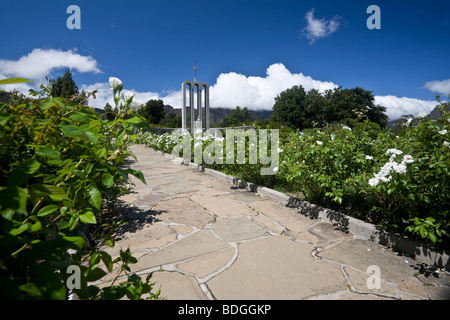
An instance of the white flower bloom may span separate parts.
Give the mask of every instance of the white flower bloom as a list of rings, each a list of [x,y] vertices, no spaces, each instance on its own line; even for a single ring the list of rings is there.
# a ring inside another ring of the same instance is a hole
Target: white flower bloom
[[[414,161],[413,157],[410,155],[405,155],[403,158],[402,164],[403,162],[406,163],[413,163]]]
[[[381,179],[383,182],[387,182],[391,181],[392,177],[393,176],[388,175],[390,176],[385,176],[381,177]]]
[[[351,128],[345,125],[341,128],[351,131]]]
[[[283,150],[279,148],[277,150],[278,154],[279,153],[283,152]]]
[[[374,187],[378,185],[379,184],[379,180],[376,176],[375,178],[370,179],[368,182],[370,186]]]
[[[273,172],[277,172],[279,168],[278,167],[274,167],[273,170]]]
[[[140,110],[142,108],[143,104],[138,102],[133,102],[135,101],[131,102],[129,106],[130,106],[130,108],[135,110],[136,111]]]
[[[446,140],[443,144],[448,147],[450,147],[450,143],[447,141]]]
[[[335,137],[332,133],[331,135],[331,140],[334,141],[335,139]]]
[[[373,157],[369,155],[366,155],[365,158],[367,160],[373,160]]]
[[[122,84],[121,80],[115,77],[110,77],[109,80],[109,82],[112,88],[113,89],[115,90],[119,88]]]
[[[386,153],[386,155],[392,154],[395,155],[401,155],[403,152],[399,150],[392,148],[390,149],[388,149]]]
[[[439,130],[439,134],[443,135],[447,134],[448,131],[445,129],[440,131]]]
[[[134,98],[134,95],[130,94],[132,93],[127,93],[126,92],[122,93],[121,97],[123,101],[127,103],[131,103],[133,98]]]
[[[320,141],[316,141],[316,142],[318,145],[322,145],[324,143]]]
[[[395,164],[393,167],[394,171],[400,174],[402,174],[406,173],[406,165],[403,163],[399,164]]]

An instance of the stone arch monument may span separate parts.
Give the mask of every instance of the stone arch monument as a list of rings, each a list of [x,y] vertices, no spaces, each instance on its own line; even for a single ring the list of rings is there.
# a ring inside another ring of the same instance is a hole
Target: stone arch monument
[[[183,130],[187,129],[187,91],[189,94],[190,118],[190,132],[192,135],[197,128],[204,130],[210,130],[210,121],[209,98],[209,85],[205,82],[198,82],[196,79],[193,81],[188,80],[183,82],[182,87],[182,128]],[[205,115],[205,119],[203,119],[203,110]],[[202,101],[202,96],[204,96],[204,101]]]

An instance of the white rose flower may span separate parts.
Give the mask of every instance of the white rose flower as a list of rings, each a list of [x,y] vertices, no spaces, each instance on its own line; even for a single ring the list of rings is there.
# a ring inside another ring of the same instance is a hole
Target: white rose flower
[[[369,155],[366,155],[365,158],[367,160],[373,160],[373,157]]]
[[[379,181],[380,180],[376,177],[371,179],[368,181],[368,182],[370,186],[374,187],[378,185]]]
[[[413,157],[410,155],[406,155],[403,157],[403,161],[401,162],[408,163],[413,163],[414,161]]]
[[[110,77],[109,80],[110,86],[111,84],[112,89],[116,90],[117,89],[121,86],[122,86],[122,84],[121,80],[115,77]]]
[[[443,135],[447,134],[448,131],[445,129],[440,131],[439,130],[439,134]]]
[[[324,143],[320,141],[316,141],[316,142],[318,145],[322,145]]]

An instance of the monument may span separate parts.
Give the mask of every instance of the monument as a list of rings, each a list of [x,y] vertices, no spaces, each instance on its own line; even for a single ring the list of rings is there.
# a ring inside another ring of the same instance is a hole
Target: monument
[[[209,85],[205,82],[198,82],[196,78],[196,72],[195,74],[194,81],[187,80],[183,82],[182,87],[182,128],[183,130],[187,129],[187,91],[189,95],[190,118],[190,133],[193,134],[196,129],[200,129],[203,131],[210,130],[210,121],[209,98]],[[194,66],[194,72],[198,69]],[[204,113],[204,119],[202,118]]]

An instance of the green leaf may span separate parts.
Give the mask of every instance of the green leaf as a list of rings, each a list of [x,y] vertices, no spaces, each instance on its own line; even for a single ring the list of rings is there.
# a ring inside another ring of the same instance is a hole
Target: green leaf
[[[99,268],[94,268],[96,269],[88,269],[88,271],[86,276],[86,280],[89,282],[97,281],[106,275],[106,273],[103,269]]]
[[[113,186],[114,184],[114,176],[109,173],[104,173],[102,177],[102,181],[105,185],[105,186],[109,188]]]
[[[17,228],[12,229],[9,233],[14,236],[16,236],[24,232],[29,229],[29,225],[27,224],[23,224],[21,225]]]
[[[436,243],[437,239],[436,235],[432,232],[430,232],[428,238],[434,243]]]
[[[16,168],[10,176],[8,180],[8,186],[17,186],[21,184],[30,178],[39,168],[41,164],[34,158],[32,158],[24,161]]]
[[[62,154],[58,151],[47,147],[38,147],[36,150],[36,154],[37,154],[40,156],[45,157],[51,159],[60,159],[61,155]]]
[[[42,223],[39,221],[38,221],[32,225],[30,229],[31,232],[36,232],[42,229]]]
[[[91,187],[88,192],[90,197],[88,202],[98,210],[100,210],[102,202],[102,196],[99,190],[95,187],[91,186]]]
[[[72,243],[74,245],[79,249],[82,249],[84,247],[85,241],[83,237],[75,236],[66,236],[62,238]]]
[[[88,138],[92,143],[96,143],[98,142],[98,138],[97,134],[94,133],[89,131],[85,131],[85,133]]]
[[[67,126],[63,126],[61,130],[66,136],[73,137],[79,137],[85,135],[85,132],[80,129],[79,127],[72,125],[65,125]]]
[[[88,224],[96,224],[96,218],[93,212],[92,211],[88,211],[85,213],[80,215],[79,218],[81,222]]]
[[[34,194],[36,196],[49,196],[52,200],[56,201],[60,201],[68,199],[68,198],[64,189],[63,188],[51,185],[43,184],[35,184],[30,186],[30,192]]]
[[[7,216],[12,216],[11,209],[20,214],[26,215],[27,213],[26,205],[27,201],[27,190],[16,186],[10,187],[0,187],[0,205],[2,209],[2,216],[4,211]]]
[[[33,283],[27,283],[22,285],[18,288],[21,290],[28,293],[29,294],[35,296],[41,296],[42,294],[42,293],[37,286]]]
[[[111,272],[113,267],[112,259],[110,255],[107,252],[101,251],[99,253],[101,256],[101,258],[105,265],[108,271]]]
[[[86,122],[90,121],[89,115],[82,113],[78,112],[80,113],[76,113],[69,116],[70,119],[74,121],[77,121],[82,123],[86,123]]]
[[[15,77],[11,77],[13,78],[9,78],[0,80],[0,85],[12,84],[23,83],[34,82],[34,81],[23,78]]]
[[[102,158],[106,156],[107,152],[105,148],[100,148],[102,149],[99,149],[96,153],[98,157]]]
[[[138,178],[145,184],[146,184],[146,181],[144,176],[142,172],[140,171],[135,170],[131,172],[133,173],[132,174]]]

